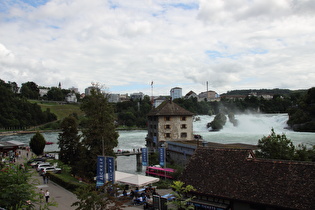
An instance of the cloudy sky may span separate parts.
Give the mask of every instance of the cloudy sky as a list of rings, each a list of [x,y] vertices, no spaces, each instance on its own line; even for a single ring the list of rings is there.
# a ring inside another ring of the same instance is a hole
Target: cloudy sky
[[[153,80],[153,95],[167,95],[172,87],[181,87],[184,95],[191,90],[197,93],[207,90],[206,82],[208,81],[208,89],[222,94],[229,90],[271,88],[306,89],[315,86],[315,0],[309,0],[141,0],[0,0],[0,80],[16,82],[20,84],[29,81],[34,81],[37,85],[46,87],[57,86],[60,81],[63,88],[77,87],[81,92],[93,82],[104,85],[110,93],[129,93],[142,92],[151,96],[151,83]]]

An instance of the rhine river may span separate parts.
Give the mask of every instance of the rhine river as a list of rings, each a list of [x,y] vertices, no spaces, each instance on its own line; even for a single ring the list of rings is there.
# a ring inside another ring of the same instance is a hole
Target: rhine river
[[[303,144],[309,147],[315,145],[315,133],[303,132],[296,132],[286,129],[287,126],[288,114],[254,114],[252,115],[235,115],[235,117],[240,124],[235,128],[228,120],[223,129],[217,132],[209,132],[206,126],[207,123],[213,120],[214,116],[201,115],[199,121],[195,121],[193,125],[194,130],[194,134],[198,134],[202,136],[204,141],[222,143],[236,143],[257,144],[258,140],[264,136],[268,136],[273,128],[278,135],[283,133],[296,145]],[[147,130],[133,130],[131,131],[119,131],[119,146],[114,150],[131,150],[145,147],[145,138],[147,134]],[[117,160],[118,165],[116,170],[125,172],[136,173],[136,165],[135,156],[129,156],[125,157],[118,157]],[[57,145],[58,132],[48,132],[43,134],[46,140],[55,143],[51,145],[46,145],[45,150],[47,152],[54,151],[58,151],[58,143]],[[23,134],[21,135],[0,136],[0,142],[5,141],[14,140],[22,142],[29,143],[30,139],[34,134]]]

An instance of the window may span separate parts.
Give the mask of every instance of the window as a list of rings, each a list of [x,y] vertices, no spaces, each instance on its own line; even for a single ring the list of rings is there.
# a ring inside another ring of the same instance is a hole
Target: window
[[[170,116],[166,116],[165,119],[165,121],[170,121]]]
[[[181,133],[181,138],[187,138],[187,133]]]
[[[181,121],[186,121],[186,116],[182,116],[181,119]]]
[[[169,125],[165,125],[165,129],[171,129],[171,126]]]
[[[165,138],[170,138],[170,133],[165,133]]]
[[[186,124],[181,124],[181,129],[186,129],[187,128]]]

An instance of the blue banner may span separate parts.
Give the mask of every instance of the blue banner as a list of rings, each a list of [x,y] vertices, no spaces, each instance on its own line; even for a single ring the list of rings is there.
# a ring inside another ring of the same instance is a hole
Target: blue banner
[[[159,162],[161,163],[159,163],[161,167],[164,167],[166,163],[165,162],[165,148],[164,147],[160,147],[159,150]]]
[[[105,157],[103,156],[98,156],[97,161],[97,170],[96,183],[96,187],[98,187],[103,186],[106,180],[105,179]]]
[[[148,149],[146,148],[141,148],[142,152],[142,166],[148,166]]]
[[[115,179],[115,161],[114,157],[106,157],[107,166],[108,180],[110,182],[114,183]]]

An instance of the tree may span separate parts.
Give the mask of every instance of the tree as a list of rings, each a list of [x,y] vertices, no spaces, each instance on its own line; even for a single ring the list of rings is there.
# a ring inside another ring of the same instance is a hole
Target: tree
[[[295,150],[295,148],[291,140],[287,138],[285,134],[280,135],[275,133],[273,128],[272,130],[271,128],[271,133],[269,136],[265,136],[261,139],[259,139],[258,144],[258,145],[259,150],[255,152],[257,157],[272,159],[273,159],[294,160]]]
[[[176,209],[179,210],[183,210],[194,209],[194,207],[191,203],[190,205],[188,204],[194,197],[185,198],[185,194],[191,191],[195,191],[194,187],[191,185],[184,186],[186,184],[180,181],[174,181],[172,185],[170,186],[173,190],[172,194],[175,196],[175,199],[171,201],[168,201],[167,204],[169,206],[176,206]],[[171,209],[173,208],[168,208]]]
[[[60,150],[59,154],[59,158],[62,162],[71,166],[75,166],[78,161],[80,155],[79,154],[80,148],[79,150],[80,144],[80,135],[78,135],[77,122],[75,118],[71,116],[69,116],[64,119],[61,123],[61,125],[62,133],[59,133],[58,139],[58,143]]]
[[[117,199],[117,195],[119,195],[118,190],[117,192],[118,187],[115,185],[111,186],[111,183],[107,183],[107,184],[99,188],[96,188],[94,184],[87,185],[83,187],[77,189],[75,192],[79,201],[76,202],[71,205],[74,206],[79,206],[75,209],[78,210],[104,210],[102,209],[118,210],[122,209],[122,205],[123,203]]]
[[[98,92],[99,88],[96,88],[91,91],[91,95],[85,97],[81,104],[81,108],[85,113],[86,120],[85,121],[85,126],[82,131],[83,135],[82,145],[84,150],[83,153],[84,157],[82,162],[81,167],[84,167],[84,174],[81,175],[91,179],[95,176],[96,172],[96,166],[97,156],[103,154],[107,156],[115,156],[114,150],[112,149],[118,145],[118,133],[115,129],[115,118],[113,108],[108,102],[106,97],[99,91]]]
[[[0,207],[8,209],[35,209],[34,204],[41,207],[39,209],[49,209],[48,206],[56,206],[56,203],[53,202],[45,203],[43,207],[40,202],[40,195],[37,191],[37,189],[35,186],[39,184],[37,180],[30,178],[34,175],[27,170],[29,169],[17,165],[11,164],[1,165],[0,163]]]
[[[29,99],[38,99],[39,97],[39,89],[36,83],[32,82],[25,82],[27,83],[23,83],[20,90],[22,96],[23,96]]]
[[[29,144],[31,149],[36,155],[40,155],[43,154],[44,149],[46,144],[46,141],[42,134],[41,134],[38,132],[36,132],[36,133],[31,139]]]

